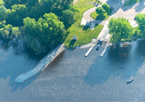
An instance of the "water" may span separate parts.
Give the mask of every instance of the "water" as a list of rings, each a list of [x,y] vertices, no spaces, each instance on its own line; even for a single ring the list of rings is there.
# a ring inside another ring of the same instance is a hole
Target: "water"
[[[0,101],[136,101],[136,100],[140,101],[144,101],[145,91],[145,83],[144,79],[145,75],[144,76],[145,70],[145,44],[144,46],[145,41],[136,41],[131,43],[128,47],[124,48],[118,48],[112,47],[108,48],[103,58],[99,57],[105,46],[100,49],[101,50],[96,51],[95,48],[92,50],[88,57],[84,57],[85,53],[87,52],[89,48],[80,49],[72,50],[67,50],[57,57],[45,70],[29,80],[23,83],[19,84],[14,82],[15,78],[21,74],[26,72],[34,68],[41,58],[37,58],[29,56],[25,53],[19,53],[12,47],[5,49],[2,45],[0,48]],[[132,75],[135,79],[132,83],[128,84],[126,82]]]

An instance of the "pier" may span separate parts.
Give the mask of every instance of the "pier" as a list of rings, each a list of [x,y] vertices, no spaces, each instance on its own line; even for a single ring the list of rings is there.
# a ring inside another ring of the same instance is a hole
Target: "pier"
[[[92,50],[95,45],[94,43],[90,49],[89,49],[85,55],[86,58]]]

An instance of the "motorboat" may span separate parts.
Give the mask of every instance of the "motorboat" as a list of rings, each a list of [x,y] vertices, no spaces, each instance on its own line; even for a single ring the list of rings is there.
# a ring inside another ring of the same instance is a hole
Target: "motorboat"
[[[129,79],[128,78],[127,83],[131,83],[134,79],[133,77]]]

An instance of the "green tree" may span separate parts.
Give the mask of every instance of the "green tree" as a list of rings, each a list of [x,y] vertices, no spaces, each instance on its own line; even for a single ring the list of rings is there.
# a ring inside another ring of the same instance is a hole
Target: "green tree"
[[[0,0],[0,6],[4,6],[4,4],[3,0]]]
[[[102,6],[103,9],[108,13],[110,9],[109,5],[106,3],[105,2]]]
[[[0,22],[0,28],[4,28],[4,27],[6,23],[6,21],[4,20]]]
[[[67,10],[63,11],[63,13],[61,19],[63,22],[67,30],[75,21],[74,12],[69,10]]]
[[[4,28],[0,28],[0,33],[2,38],[5,39],[9,39],[10,38],[11,30],[13,26],[8,24],[9,25],[5,25]]]
[[[127,40],[131,38],[133,33],[132,34],[133,30],[132,27],[129,21],[124,18],[116,18],[118,19],[113,18],[109,20],[109,25],[108,23],[109,31],[110,35],[111,33],[111,42],[114,43],[119,43],[123,40]]]
[[[0,21],[5,20],[6,19],[7,11],[7,10],[4,6],[0,6]]]
[[[69,9],[74,12],[79,12],[80,10],[76,4],[74,5]]]
[[[96,12],[101,15],[103,15],[105,12],[105,10],[101,7],[97,7]]]
[[[23,22],[23,18],[27,17],[28,12],[28,8],[23,4],[22,5],[18,4],[16,4],[12,6],[11,9],[8,9],[7,17],[6,20],[8,24],[12,24],[14,26],[22,26],[23,24],[22,20]]]
[[[44,14],[43,18],[39,18],[37,22],[35,19],[31,19],[30,17],[24,18],[23,22],[24,24],[25,33],[25,37],[24,41],[27,43],[27,47],[28,47],[33,50],[36,54],[40,54],[41,53],[47,49],[52,49],[62,42],[64,40],[62,39],[66,37],[66,30],[64,28],[63,22],[59,21],[58,17],[53,13],[48,13]]]
[[[16,38],[21,34],[19,28],[20,27],[13,27],[12,30],[12,32],[10,36],[11,40],[12,38]]]
[[[138,24],[139,25],[140,35],[142,38],[145,38],[145,13],[138,13],[135,17]]]

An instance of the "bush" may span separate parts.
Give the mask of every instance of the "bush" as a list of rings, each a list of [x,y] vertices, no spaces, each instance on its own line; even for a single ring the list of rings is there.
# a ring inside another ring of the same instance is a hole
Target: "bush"
[[[105,11],[102,7],[98,7],[96,10],[97,13],[101,15],[102,15],[106,12]]]
[[[110,10],[110,8],[108,4],[104,3],[102,6],[106,13],[107,11],[107,14]]]

